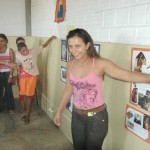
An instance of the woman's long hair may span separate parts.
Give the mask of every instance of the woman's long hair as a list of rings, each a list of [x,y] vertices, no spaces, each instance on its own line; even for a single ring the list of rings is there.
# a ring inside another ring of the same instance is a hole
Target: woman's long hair
[[[87,45],[89,41],[90,45],[87,51],[88,56],[91,57],[95,57],[99,58],[100,56],[97,52],[94,46],[93,41],[91,37],[87,31],[83,29],[78,28],[73,30],[72,30],[68,33],[67,38],[67,43],[69,39],[75,36],[77,36],[81,38],[86,45]]]

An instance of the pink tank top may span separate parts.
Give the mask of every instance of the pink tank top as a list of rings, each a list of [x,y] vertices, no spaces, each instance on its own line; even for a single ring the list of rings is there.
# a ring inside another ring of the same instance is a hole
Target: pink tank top
[[[73,66],[74,60],[73,62],[70,69],[70,82],[74,89],[73,95],[74,99],[74,104],[76,108],[81,109],[92,109],[100,106],[104,104],[104,100],[102,94],[102,77],[98,77],[94,72],[94,63],[95,59],[93,57],[93,64],[91,69],[91,73],[85,77],[81,79],[74,76],[73,75],[71,72],[71,70]]]

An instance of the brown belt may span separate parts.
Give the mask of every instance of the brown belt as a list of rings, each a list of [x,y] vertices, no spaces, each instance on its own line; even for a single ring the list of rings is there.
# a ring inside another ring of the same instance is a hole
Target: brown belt
[[[96,114],[98,112],[105,110],[107,107],[105,103],[104,104],[98,107],[91,109],[85,110],[77,109],[74,105],[73,110],[79,114],[79,115],[83,115],[92,116]]]

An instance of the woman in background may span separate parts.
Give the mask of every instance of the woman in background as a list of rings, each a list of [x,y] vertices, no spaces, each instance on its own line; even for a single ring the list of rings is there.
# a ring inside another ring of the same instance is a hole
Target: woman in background
[[[8,40],[5,34],[0,34],[0,61],[1,59],[0,68],[0,112],[2,112],[6,110],[10,113],[8,114],[14,114],[15,106],[14,95],[13,97],[12,86],[13,70],[14,69],[9,67],[9,64],[14,63],[14,53],[13,49],[7,47]],[[5,61],[5,65],[4,63]]]

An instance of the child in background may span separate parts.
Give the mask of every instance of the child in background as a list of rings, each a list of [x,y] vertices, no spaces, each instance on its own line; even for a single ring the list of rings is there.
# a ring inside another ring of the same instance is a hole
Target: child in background
[[[20,113],[22,113],[26,110],[25,106],[24,95],[20,95],[19,93],[19,99],[21,103]],[[24,38],[22,37],[18,37],[16,40],[16,44],[18,48],[18,43],[22,43],[20,42],[26,43]],[[20,91],[19,80],[19,74],[17,77],[17,83],[19,91]],[[22,67],[20,64],[19,69],[18,71],[23,69],[20,67]],[[35,98],[34,94],[32,98],[34,99]],[[20,74],[20,72],[17,73]]]
[[[19,90],[20,95],[24,95],[26,108],[27,109],[26,114],[20,119],[23,120],[25,124],[29,124],[30,122],[30,115],[32,104],[32,98],[35,92],[36,83],[37,79],[37,76],[39,73],[37,66],[37,55],[41,53],[43,49],[44,48],[54,39],[57,37],[53,36],[47,40],[44,44],[37,48],[33,49],[28,49],[25,43],[24,42],[18,43],[17,48],[18,46],[18,50],[16,53],[16,60],[17,64],[22,66],[20,72],[20,76],[19,74],[20,80],[19,78],[20,92]]]
[[[23,113],[25,110],[25,106],[24,95],[20,95],[19,93],[19,99],[21,103],[20,113]],[[23,37],[18,37],[16,40],[16,44],[18,49],[18,44],[22,42],[25,43],[25,39]],[[20,91],[19,80],[19,76],[17,76],[17,83],[19,91]],[[19,70],[21,70],[21,67],[23,66],[19,65]],[[19,74],[21,73],[19,72],[18,72]]]

